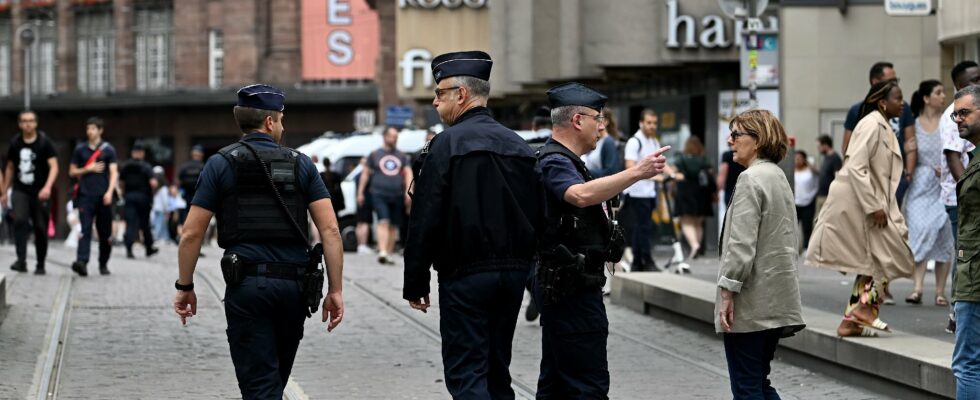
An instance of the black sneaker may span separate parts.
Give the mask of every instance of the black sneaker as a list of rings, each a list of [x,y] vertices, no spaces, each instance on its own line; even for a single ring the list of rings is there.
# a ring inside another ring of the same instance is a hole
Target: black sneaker
[[[46,275],[45,266],[43,263],[40,263],[36,265],[36,268],[34,274],[37,275]]]
[[[27,271],[26,262],[21,260],[18,260],[13,263],[10,267],[11,270],[19,272],[25,272]]]
[[[950,334],[955,334],[956,328],[956,321],[953,317],[953,314],[949,314],[947,325],[945,329],[946,332]]]
[[[104,265],[100,265],[99,270],[100,274],[103,275],[109,275],[110,273],[109,268],[108,270],[107,265],[103,264]]]
[[[87,266],[84,264],[78,261],[72,263],[71,267],[72,271],[76,272],[78,275],[83,276],[83,277],[88,276],[87,270]]]
[[[134,259],[135,257],[131,247],[126,247],[126,258],[129,259]]]
[[[148,257],[148,258],[159,252],[159,249],[154,247],[148,247],[146,250],[146,257]]]

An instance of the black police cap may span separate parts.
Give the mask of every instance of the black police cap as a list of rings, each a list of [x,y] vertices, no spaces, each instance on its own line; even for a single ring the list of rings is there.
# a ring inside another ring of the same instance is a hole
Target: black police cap
[[[584,106],[599,111],[604,107],[608,98],[603,94],[585,85],[576,82],[572,82],[553,87],[546,92],[548,96],[551,108],[555,108],[567,106]]]
[[[237,105],[243,107],[260,109],[283,112],[285,96],[281,90],[272,86],[261,84],[255,84],[243,87],[237,92],[238,100]]]
[[[489,55],[482,51],[465,51],[463,52],[455,52],[443,54],[436,57],[432,60],[431,67],[434,79],[437,83],[446,78],[454,76],[472,76],[489,82],[492,64],[493,63]]]

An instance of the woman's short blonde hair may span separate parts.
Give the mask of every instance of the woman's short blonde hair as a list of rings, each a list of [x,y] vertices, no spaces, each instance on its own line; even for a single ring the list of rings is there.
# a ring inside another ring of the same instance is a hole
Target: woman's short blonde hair
[[[758,152],[758,157],[777,163],[781,161],[786,155],[788,148],[788,140],[784,129],[777,117],[770,111],[762,109],[753,109],[741,113],[734,117],[730,123],[730,129],[734,129],[736,123],[744,133],[749,133],[756,137],[759,143]]]

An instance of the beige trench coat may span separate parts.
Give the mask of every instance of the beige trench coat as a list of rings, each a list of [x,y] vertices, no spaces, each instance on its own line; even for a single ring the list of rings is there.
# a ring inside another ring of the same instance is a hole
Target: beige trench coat
[[[827,199],[818,217],[808,248],[805,264],[837,271],[871,276],[877,280],[889,280],[911,277],[914,267],[913,255],[908,243],[908,228],[896,200],[895,195],[903,169],[903,162],[896,136],[890,125],[879,112],[873,112],[860,120],[853,131],[842,168],[830,187]],[[888,215],[887,226],[882,229],[871,227],[868,215],[877,210],[885,210]]]

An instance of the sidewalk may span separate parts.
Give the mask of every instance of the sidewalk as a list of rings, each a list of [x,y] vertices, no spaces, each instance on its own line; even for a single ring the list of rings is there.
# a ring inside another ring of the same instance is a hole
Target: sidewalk
[[[939,396],[952,397],[955,391],[955,382],[950,370],[953,336],[943,331],[948,308],[935,306],[930,303],[917,306],[904,304],[904,295],[911,292],[912,282],[907,280],[895,282],[892,286],[892,292],[898,299],[897,306],[884,306],[880,317],[889,323],[894,332],[882,334],[882,338],[838,338],[835,334],[841,311],[850,292],[852,277],[825,270],[804,266],[800,259],[800,283],[807,328],[792,338],[781,341],[781,346],[847,368],[853,368],[874,376],[913,387]],[[656,314],[666,311],[706,324],[713,324],[715,295],[718,266],[718,258],[704,257],[690,263],[694,273],[681,276],[670,271],[665,273],[647,273],[617,274],[613,282],[612,301],[641,313]],[[927,278],[926,288],[934,287],[933,281]],[[932,291],[926,289],[926,298],[932,298]]]

